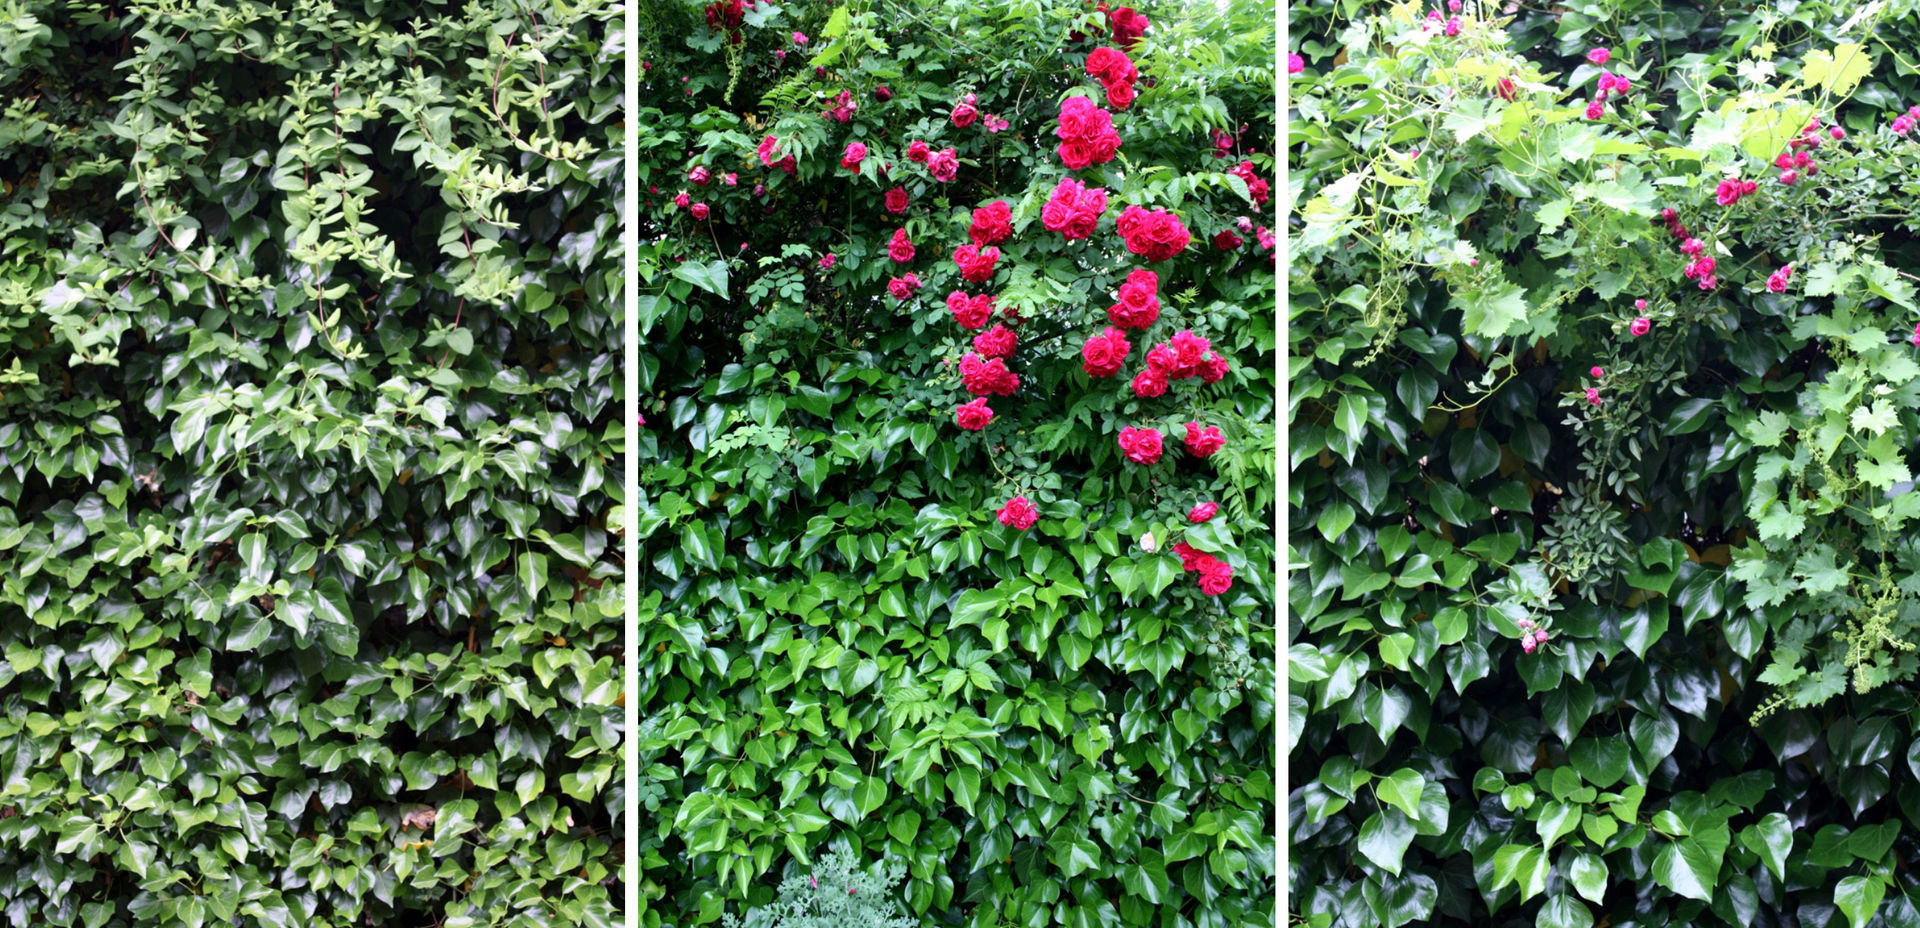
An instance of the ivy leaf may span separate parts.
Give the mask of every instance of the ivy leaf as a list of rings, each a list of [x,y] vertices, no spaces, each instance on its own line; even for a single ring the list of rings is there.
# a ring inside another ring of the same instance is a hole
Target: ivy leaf
[[[1834,889],[1834,902],[1848,918],[1852,928],[1863,928],[1870,920],[1885,896],[1886,884],[1881,878],[1856,875],[1843,878]]]
[[[1523,288],[1503,279],[1485,288],[1465,290],[1454,295],[1464,312],[1464,324],[1468,331],[1484,337],[1499,337],[1507,334],[1526,318],[1528,310]]]

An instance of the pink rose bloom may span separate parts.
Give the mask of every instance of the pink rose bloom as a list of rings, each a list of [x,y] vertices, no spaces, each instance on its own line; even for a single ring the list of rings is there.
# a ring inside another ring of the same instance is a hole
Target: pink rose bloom
[[[1004,525],[1017,530],[1026,530],[1034,525],[1038,517],[1038,512],[1024,496],[1015,496],[1005,504],[998,514],[999,521]]]
[[[1229,362],[1223,357],[1211,352],[1204,357],[1201,365],[1200,374],[1203,381],[1208,384],[1216,383],[1223,378],[1230,368]]]
[[[858,171],[860,163],[864,160],[868,153],[868,148],[864,143],[854,142],[848,144],[841,160],[842,167],[850,171]]]
[[[1213,237],[1213,244],[1216,249],[1222,251],[1229,251],[1239,248],[1245,242],[1231,230],[1222,230]]]
[[[1647,304],[1646,300],[1642,298],[1643,299],[1636,299],[1634,305],[1635,309],[1643,311],[1647,308]]]
[[[992,314],[993,306],[992,297],[973,298],[959,291],[954,291],[947,297],[947,305],[957,324],[968,330],[978,330],[985,327]]]
[[[974,211],[969,229],[969,236],[972,242],[981,246],[997,244],[1010,236],[1012,232],[1010,221],[1010,207],[1006,200],[998,200]]]
[[[1224,438],[1218,426],[1207,426],[1203,431],[1197,422],[1189,422],[1186,427],[1185,445],[1191,453],[1197,457],[1207,458],[1224,447]]]
[[[681,191],[674,197],[672,202],[678,207],[683,208],[687,208],[691,202],[689,195],[685,191]]]
[[[891,90],[884,84],[876,87],[875,94],[876,99],[880,102],[885,102],[891,99],[892,95]]]
[[[982,283],[990,279],[1001,253],[997,247],[989,246],[983,247],[970,243],[957,248],[954,254],[954,261],[959,266],[962,278],[970,282]]]
[[[983,124],[989,134],[996,134],[1009,128],[1011,123],[1004,118],[991,114],[984,115]]]
[[[1192,508],[1188,514],[1189,522],[1195,524],[1207,522],[1217,513],[1219,508],[1217,504],[1212,502],[1204,502]]]
[[[1602,402],[1597,388],[1587,388],[1585,392],[1588,402],[1595,406],[1600,406]]]
[[[1629,330],[1632,335],[1637,337],[1647,335],[1651,328],[1651,323],[1649,319],[1645,317],[1640,317],[1635,319],[1630,323]]]
[[[733,171],[723,175],[723,183],[728,186],[736,186],[738,182],[738,175]]]
[[[984,429],[994,417],[994,412],[988,407],[986,397],[979,397],[955,408],[955,422],[962,430],[979,431]]]
[[[692,204],[689,208],[692,217],[697,220],[706,220],[709,215],[709,206],[703,202]]]
[[[1203,593],[1210,596],[1219,596],[1231,588],[1233,571],[1230,566],[1219,559],[1208,556],[1207,560],[1198,567],[1200,588]]]
[[[1444,30],[1444,34],[1449,37],[1454,37],[1458,35],[1461,29],[1461,20],[1457,17],[1451,17],[1446,22]]]
[[[1090,337],[1083,345],[1083,368],[1090,377],[1100,378],[1110,376],[1119,371],[1130,349],[1124,333],[1114,327],[1108,327],[1100,334]]]
[[[1162,452],[1162,435],[1157,429],[1124,427],[1118,437],[1118,444],[1127,459],[1143,465],[1152,465],[1160,459]]]
[[[973,346],[978,353],[987,358],[1006,358],[1011,356],[1017,346],[1017,335],[1003,325],[997,324],[973,338]]]
[[[1111,115],[1087,98],[1076,96],[1068,98],[1061,103],[1055,135],[1061,142],[1058,152],[1063,162],[1069,169],[1076,170],[1111,160],[1120,147],[1120,140],[1113,128]]]
[[[948,148],[929,156],[927,166],[934,179],[941,182],[951,182],[956,178],[958,166],[957,151],[953,148]]]
[[[818,260],[818,266],[824,270],[830,270],[835,264],[837,259],[834,254],[830,253]]]
[[[1585,118],[1589,120],[1598,120],[1603,118],[1604,112],[1602,99],[1596,98],[1589,103],[1585,110]]]
[[[1089,54],[1085,63],[1085,73],[1095,78],[1104,84],[1119,82],[1131,83],[1137,80],[1138,74],[1137,68],[1126,54],[1119,49],[1110,47],[1100,47]]]
[[[977,96],[970,92],[954,108],[951,113],[950,119],[955,128],[966,128],[972,125],[978,118],[980,114],[976,104]]]
[[[1792,273],[1792,268],[1790,264],[1780,268],[1769,275],[1767,282],[1767,290],[1776,293],[1782,293],[1787,289]]]
[[[926,142],[916,140],[910,144],[907,153],[908,160],[918,163],[926,163],[930,156],[930,148]]]
[[[697,166],[689,171],[688,177],[691,182],[698,186],[705,186],[711,181],[711,172],[705,166]]]
[[[962,359],[961,366],[963,387],[978,398],[991,394],[1010,395],[1018,389],[1018,377],[1007,369],[1002,358],[984,359],[971,352]]]
[[[1136,97],[1136,91],[1134,85],[1130,83],[1114,83],[1105,86],[1108,104],[1117,110],[1127,110]]]
[[[1288,53],[1287,74],[1296,74],[1303,73],[1305,69],[1304,57],[1296,53]]]
[[[1595,366],[1590,369],[1590,375],[1597,380],[1604,376],[1604,372],[1602,368],[1598,366]]]
[[[1609,49],[1605,47],[1599,47],[1591,50],[1585,56],[1587,61],[1595,66],[1604,65],[1610,58],[1611,54]]]
[[[1842,127],[1835,125],[1829,129],[1830,136],[1835,140],[1842,140],[1846,138],[1846,132]]]
[[[888,252],[890,259],[897,263],[904,263],[911,262],[915,255],[915,249],[906,231],[903,227],[896,230],[890,242]]]
[[[797,46],[804,46],[808,44],[808,37],[797,31],[792,33],[791,38],[792,42]]]
[[[903,214],[909,206],[909,196],[904,187],[896,186],[885,193],[884,198],[887,211],[894,214]]]
[[[1172,544],[1170,548],[1181,560],[1183,572],[1191,572],[1198,570],[1205,559],[1210,557],[1183,541]]]
[[[1149,367],[1135,376],[1131,382],[1131,387],[1136,396],[1142,398],[1151,398],[1160,396],[1165,394],[1168,388],[1168,382],[1162,372]]]
[[[922,285],[916,275],[909,273],[902,277],[889,280],[888,291],[896,300],[904,302],[912,297]]]

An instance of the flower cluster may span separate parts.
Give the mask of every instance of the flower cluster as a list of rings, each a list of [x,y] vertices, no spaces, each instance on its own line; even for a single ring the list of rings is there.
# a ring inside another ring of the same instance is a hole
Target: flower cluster
[[[1061,103],[1055,136],[1061,140],[1057,150],[1064,164],[1071,170],[1078,170],[1094,164],[1109,162],[1118,151],[1121,142],[1112,124],[1112,115],[1087,98],[1076,96],[1068,98]]]
[[[1014,497],[1006,503],[998,513],[998,519],[1005,526],[1019,530],[1025,530],[1032,527],[1037,522],[1038,510],[1022,495]]]
[[[1677,211],[1671,208],[1664,208],[1653,220],[1654,224],[1665,224],[1669,235],[1676,240],[1684,240],[1690,237],[1689,229],[1679,221]]]
[[[1129,7],[1109,8],[1103,0],[1095,6],[1096,11],[1107,15],[1112,32],[1112,42],[1124,48],[1129,48],[1138,43],[1150,25],[1149,19]]]
[[[778,142],[774,136],[768,135],[762,140],[757,149],[758,158],[764,167],[781,169],[791,176],[797,173],[797,159],[792,155],[788,155],[782,158],[778,149]]]
[[[840,163],[843,169],[857,173],[860,165],[868,153],[868,148],[864,143],[852,142],[847,145]]]
[[[1144,330],[1158,320],[1160,305],[1157,294],[1158,275],[1151,271],[1143,269],[1136,269],[1130,273],[1127,279],[1118,290],[1118,302],[1108,309],[1110,323],[1121,329]]]
[[[1766,285],[1769,291],[1775,293],[1781,293],[1785,292],[1789,284],[1792,273],[1792,265],[1788,264],[1776,270],[1769,275]]]
[[[1188,518],[1190,523],[1197,524],[1209,521],[1218,511],[1219,507],[1217,503],[1211,502],[1205,502],[1195,506],[1189,511]]]
[[[1004,200],[999,200],[973,211],[969,232],[969,239],[978,246],[996,245],[1006,239],[1012,234],[1010,205]]]
[[[1233,168],[1229,169],[1228,173],[1245,181],[1250,195],[1256,207],[1264,206],[1270,199],[1270,186],[1268,182],[1257,175],[1251,161],[1244,161]]]
[[[1090,238],[1107,206],[1107,191],[1102,188],[1089,188],[1073,178],[1065,178],[1058,183],[1041,212],[1042,224],[1047,230],[1059,232],[1068,240]]]
[[[1150,261],[1162,261],[1173,257],[1185,249],[1192,239],[1177,215],[1162,209],[1148,211],[1137,206],[1128,206],[1117,219],[1116,229],[1124,240],[1128,250]]]
[[[1209,457],[1224,447],[1224,438],[1218,426],[1208,426],[1203,429],[1198,422],[1189,422],[1186,427],[1185,444],[1190,453],[1199,458]]]
[[[962,278],[968,282],[983,283],[990,279],[1001,253],[999,248],[991,246],[982,247],[976,244],[970,243],[956,248],[953,257],[955,262],[959,267]]]
[[[841,123],[846,123],[850,122],[854,112],[858,109],[858,104],[853,102],[850,91],[842,90],[835,98],[831,107],[822,113],[822,117]]]
[[[1127,109],[1136,96],[1134,85],[1138,78],[1138,70],[1129,57],[1121,50],[1110,47],[1101,47],[1089,54],[1085,64],[1086,73],[1100,81],[1106,92],[1109,105],[1118,111]]]
[[[1197,377],[1210,384],[1219,381],[1230,368],[1226,359],[1212,352],[1210,340],[1183,329],[1168,341],[1152,348],[1146,353],[1146,367],[1133,380],[1131,385],[1135,395],[1144,399],[1164,395],[1173,380]]]
[[[1184,571],[1199,573],[1198,581],[1201,591],[1208,596],[1219,596],[1231,588],[1233,571],[1230,566],[1212,555],[1201,552],[1184,542],[1178,542],[1170,547],[1179,556]]]
[[[887,287],[889,294],[897,300],[903,302],[913,297],[921,287],[922,283],[915,274],[909,273],[898,278],[894,278],[890,280]]]
[[[1087,339],[1082,348],[1083,369],[1091,377],[1100,378],[1110,376],[1119,371],[1131,349],[1124,332],[1109,325],[1102,333]]]
[[[1539,628],[1531,620],[1523,618],[1516,623],[1521,630],[1521,644],[1524,652],[1530,654],[1547,641],[1549,634],[1544,628]]]
[[[1821,143],[1820,134],[1821,124],[1816,118],[1803,128],[1799,136],[1789,142],[1788,149],[1777,155],[1774,164],[1781,172],[1778,179],[1782,185],[1791,186],[1802,176],[1816,176],[1819,172],[1819,166],[1808,150],[1818,148]],[[1834,139],[1845,137],[1843,132]]]
[[[954,291],[947,297],[947,305],[957,324],[969,330],[976,330],[984,328],[994,312],[995,297],[985,294],[971,296],[959,291]]]
[[[1017,336],[1014,331],[1001,324],[996,324],[990,328],[976,336],[973,340],[974,349],[982,356],[988,358],[1010,358],[1017,345]]]
[[[960,364],[963,386],[967,391],[977,397],[983,397],[991,394],[1010,395],[1018,389],[1019,377],[1007,369],[1004,360],[999,358],[985,359],[971,352],[962,359]]]
[[[1905,113],[1894,118],[1891,126],[1892,130],[1896,135],[1905,136],[1916,124],[1920,124],[1920,105],[1913,105]]]
[[[1163,453],[1163,435],[1156,429],[1129,427],[1123,427],[1117,439],[1118,444],[1125,457],[1129,460],[1144,465],[1151,465],[1158,462]]]
[[[1716,188],[1716,202],[1721,206],[1725,207],[1734,205],[1743,197],[1754,193],[1757,189],[1757,183],[1750,181],[1744,181],[1738,178],[1726,178],[1719,183]]]
[[[1697,281],[1700,290],[1711,290],[1717,287],[1718,282],[1715,272],[1717,262],[1715,258],[1704,253],[1705,249],[1704,243],[1696,238],[1687,238],[1680,247],[1680,251],[1695,258],[1683,272],[1684,276]]]

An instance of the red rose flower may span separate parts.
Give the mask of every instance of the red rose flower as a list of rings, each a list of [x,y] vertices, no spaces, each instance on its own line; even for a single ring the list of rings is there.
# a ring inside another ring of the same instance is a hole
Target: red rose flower
[[[909,206],[909,196],[904,187],[896,186],[885,193],[885,206],[888,212],[895,214],[903,214]]]
[[[1012,232],[1010,221],[1010,205],[1004,200],[998,200],[974,211],[968,235],[974,244],[984,246],[997,244],[1010,236]]]
[[[957,128],[966,128],[972,125],[978,118],[980,113],[976,105],[977,98],[975,94],[969,92],[953,109],[950,118],[953,125]]]
[[[703,166],[696,166],[689,171],[688,180],[697,186],[707,186],[711,179],[711,173],[709,169]]]
[[[1113,128],[1111,115],[1087,98],[1074,96],[1063,101],[1060,108],[1058,125],[1055,134],[1061,141],[1058,151],[1067,168],[1075,170],[1111,160],[1121,143]]]
[[[691,202],[690,196],[684,191],[679,191],[672,201],[675,205],[681,208],[687,208]]]
[[[1130,47],[1140,40],[1150,25],[1149,19],[1127,6],[1108,11],[1109,22],[1113,30],[1113,42],[1124,48]]]
[[[1233,572],[1229,564],[1209,556],[1207,560],[1198,566],[1200,590],[1208,596],[1219,596],[1231,588]]]
[[[1004,358],[1012,356],[1017,344],[1017,335],[1003,325],[996,324],[973,338],[973,346],[978,353],[987,358]]]
[[[1110,376],[1119,371],[1130,349],[1124,333],[1114,327],[1109,327],[1099,334],[1091,337],[1082,345],[1083,368],[1088,375],[1097,378]]]
[[[910,144],[907,153],[908,160],[918,163],[926,163],[930,156],[930,148],[926,142],[916,140]]]
[[[841,166],[847,170],[857,172],[860,164],[867,156],[868,150],[865,144],[858,142],[853,142],[848,144],[841,160]]]
[[[915,250],[906,230],[902,227],[896,230],[889,245],[888,252],[890,259],[897,263],[907,263],[913,261],[915,254]]]
[[[1186,429],[1185,444],[1189,451],[1197,457],[1209,457],[1224,446],[1224,438],[1218,426],[1209,426],[1202,430],[1197,422],[1188,422]]]
[[[1005,504],[998,514],[999,521],[1004,525],[1017,530],[1026,530],[1034,525],[1038,517],[1038,510],[1023,496],[1015,496]]]
[[[1162,453],[1162,434],[1156,429],[1124,427],[1118,437],[1118,445],[1129,460],[1145,465],[1157,463]]]
[[[1167,260],[1184,250],[1192,239],[1177,216],[1160,208],[1149,212],[1137,206],[1129,206],[1122,214],[1116,228],[1124,240],[1128,250],[1150,261]]]
[[[961,360],[962,386],[975,396],[983,396],[991,394],[1010,395],[1018,388],[1018,377],[1007,369],[1002,358],[984,359],[970,352]]]
[[[962,327],[971,330],[978,330],[985,327],[992,314],[993,308],[992,297],[971,297],[961,291],[954,291],[947,297],[947,305],[955,320]]]
[[[948,148],[929,156],[927,166],[934,179],[941,182],[951,182],[956,178],[958,166],[957,153],[955,148]]]
[[[911,298],[921,288],[921,283],[915,274],[910,273],[901,277],[890,280],[888,286],[888,292],[897,300],[903,302]]]
[[[1174,335],[1167,344],[1171,352],[1172,362],[1168,373],[1171,379],[1180,379],[1199,375],[1211,346],[1210,340],[1196,335],[1189,330],[1181,330]]]
[[[984,429],[994,417],[994,413],[988,406],[985,397],[979,397],[955,408],[955,422],[962,430],[979,431]]]
[[[992,275],[1000,255],[1000,249],[992,246],[981,247],[972,243],[958,247],[954,253],[954,260],[960,269],[963,279],[978,283],[987,281]]]
[[[1219,508],[1215,502],[1205,502],[1193,507],[1188,514],[1189,522],[1195,524],[1207,522],[1217,513]]]
[[[1211,557],[1199,551],[1183,541],[1174,543],[1170,546],[1173,551],[1181,560],[1183,571],[1191,572],[1198,569],[1203,560]]]
[[[1239,248],[1245,242],[1231,230],[1221,230],[1213,239],[1213,245],[1217,250],[1228,251]]]
[[[1157,298],[1151,298],[1151,302],[1141,307],[1130,306],[1124,300],[1109,307],[1108,314],[1110,323],[1117,328],[1128,330],[1146,330],[1159,318],[1159,303]]]
[[[1142,398],[1151,398],[1160,396],[1165,394],[1168,388],[1168,383],[1163,374],[1150,367],[1141,371],[1131,382],[1131,386],[1136,396]]]
[[[1127,110],[1137,95],[1132,83],[1115,83],[1106,85],[1106,91],[1108,104],[1117,110]]]
[[[1088,188],[1076,180],[1067,177],[1057,185],[1042,211],[1043,226],[1050,231],[1060,232],[1069,240],[1090,238],[1107,204],[1107,192],[1101,188]]]
[[[1227,359],[1214,353],[1210,353],[1203,358],[1199,375],[1204,383],[1211,384],[1216,383],[1223,378],[1230,368]]]
[[[708,218],[709,214],[709,206],[703,202],[698,202],[691,205],[689,210],[693,218],[697,220],[704,220]]]
[[[1138,79],[1138,69],[1124,52],[1116,48],[1102,47],[1095,50],[1088,55],[1085,65],[1085,73],[1095,78],[1104,84],[1119,82],[1132,83]]]

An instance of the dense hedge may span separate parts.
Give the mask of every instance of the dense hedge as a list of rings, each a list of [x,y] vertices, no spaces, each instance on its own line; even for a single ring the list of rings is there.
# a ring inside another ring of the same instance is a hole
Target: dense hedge
[[[1295,917],[1307,925],[1907,925],[1920,923],[1920,880],[1907,866],[1920,847],[1920,760],[1912,688],[1920,629],[1920,496],[1912,492],[1920,425],[1920,243],[1915,215],[1920,18],[1912,3],[1676,6],[1630,0],[1535,9],[1365,10],[1355,3],[1306,4],[1291,13],[1298,72],[1290,78],[1291,536],[1289,876]]]
[[[620,110],[619,10],[611,3],[249,2],[25,2],[10,4],[0,30],[0,237],[0,500],[0,899],[10,925],[612,925],[619,874],[619,652],[618,461]]]
[[[1273,532],[1274,258],[1270,237],[1274,85],[1272,9],[1169,5],[1109,15],[1082,2],[642,4],[640,262],[640,633],[641,925],[707,924],[732,914],[765,920],[782,879],[798,894],[851,889],[812,885],[829,850],[874,867],[905,863],[904,908],[925,925],[1271,925],[1273,915]],[[1157,321],[1132,330],[1124,359],[1109,335],[1123,284],[1142,269],[1157,276]],[[1188,361],[1217,367],[1154,384],[1146,358],[1187,330]],[[1059,153],[1062,106],[1108,112],[1120,149],[1103,153],[1097,116],[1066,133],[1088,141]],[[1067,177],[1108,192],[1104,208],[1046,206]],[[1224,447],[1204,458],[1184,446],[1188,422],[1219,429]],[[1210,501],[1219,514],[1191,523],[1188,511]],[[1001,256],[975,259],[969,236]],[[1076,212],[1088,236],[1065,237]]]

